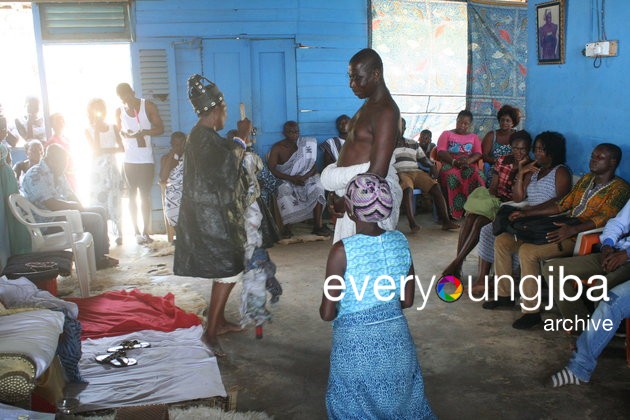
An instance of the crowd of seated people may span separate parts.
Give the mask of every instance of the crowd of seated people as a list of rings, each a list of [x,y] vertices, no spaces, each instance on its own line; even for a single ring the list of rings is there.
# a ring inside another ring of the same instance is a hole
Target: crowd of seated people
[[[546,278],[563,268],[565,274],[581,278],[596,275],[604,276],[613,302],[598,306],[599,313],[608,313],[621,306],[621,316],[627,316],[625,300],[630,272],[630,242],[627,237],[630,226],[630,185],[614,174],[623,159],[620,147],[602,142],[591,153],[588,173],[572,185],[572,173],[566,165],[567,142],[559,132],[543,131],[533,139],[527,131],[516,129],[520,122],[520,110],[505,104],[497,113],[499,128],[488,132],[481,141],[472,131],[473,114],[466,110],[458,113],[454,130],[443,131],[435,146],[430,129],[421,130],[418,141],[404,138],[406,120],[401,119],[402,128],[393,155],[403,196],[402,202],[412,234],[419,230],[413,210],[413,189],[419,188],[433,199],[444,230],[459,228],[455,220],[462,220],[456,255],[441,274],[462,277],[462,264],[476,245],[480,263],[471,294],[481,295],[494,285],[488,280],[493,263],[496,277],[514,275],[515,285],[504,280],[495,282],[497,299],[487,298],[482,308],[489,309],[515,306],[514,290],[521,282],[521,307],[523,314],[512,326],[517,329],[528,329],[542,323],[541,308],[535,302],[542,285],[533,278]],[[2,140],[5,145],[23,144],[28,158],[13,166],[24,195],[38,207],[52,210],[70,208],[81,211],[86,230],[93,233],[99,269],[117,264],[109,255],[107,220],[112,220],[120,233],[120,187],[113,203],[95,194],[90,202],[101,207],[83,207],[74,193],[68,163],[72,145],[63,134],[64,120],[60,113],[50,117],[54,135],[46,141],[37,98],[27,98],[25,115],[14,122],[15,129],[2,128]],[[273,145],[266,161],[266,169],[278,179],[278,187],[273,198],[277,203],[286,237],[291,235],[291,225],[313,218],[313,234],[328,236],[332,234],[322,219],[327,198],[319,177],[318,150],[322,151],[323,168],[338,160],[349,132],[350,117],[342,114],[334,123],[339,134],[318,145],[315,137],[301,136],[297,121],[287,121],[283,128],[284,138]],[[106,111],[102,100],[91,102],[87,109],[90,119],[86,135],[101,169],[107,165],[109,175],[93,173],[105,192],[122,183],[123,178],[112,158],[124,149],[117,127],[103,123]],[[561,224],[548,235],[548,243],[536,244],[517,239],[510,233],[493,234],[493,221],[502,205],[517,206],[508,216],[509,222],[532,216],[543,216],[567,213],[578,220],[574,224]],[[186,133],[173,133],[170,152],[163,158],[160,178],[170,189],[169,222],[176,226],[182,175]],[[552,377],[553,387],[588,381],[601,348],[593,349],[591,332],[585,331],[565,372]],[[572,257],[577,233],[604,226],[601,252],[585,256]],[[586,319],[593,309],[586,299],[559,299],[556,293],[554,300],[562,317]],[[570,283],[558,284],[555,276],[553,290],[564,287],[565,296],[576,292]],[[577,367],[585,352],[589,355],[589,367]],[[434,147],[437,151],[438,165],[429,158]],[[486,170],[481,169],[481,162],[486,162]]]

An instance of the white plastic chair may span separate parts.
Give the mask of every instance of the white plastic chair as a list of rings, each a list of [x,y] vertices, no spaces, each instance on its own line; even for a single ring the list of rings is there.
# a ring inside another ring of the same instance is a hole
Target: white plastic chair
[[[80,212],[75,210],[50,211],[39,209],[24,197],[16,193],[9,196],[9,203],[12,212],[19,222],[25,225],[30,234],[33,252],[60,251],[72,248],[80,291],[82,297],[89,297],[89,285],[96,272],[96,266],[93,237],[91,233],[83,231]],[[36,222],[35,215],[51,221],[45,222]],[[62,229],[48,234],[47,229],[53,227]]]

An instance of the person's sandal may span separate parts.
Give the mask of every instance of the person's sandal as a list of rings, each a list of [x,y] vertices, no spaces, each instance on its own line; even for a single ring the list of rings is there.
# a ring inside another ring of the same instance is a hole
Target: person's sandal
[[[137,364],[137,360],[133,358],[128,358],[125,351],[120,350],[115,352],[104,355],[99,355],[95,357],[96,362],[103,364],[108,363],[115,367],[123,367],[132,366]]]
[[[121,342],[118,346],[111,347],[107,349],[107,352],[114,353],[118,351],[122,351],[134,349],[147,348],[151,346],[149,342],[143,342],[136,340],[126,340]]]

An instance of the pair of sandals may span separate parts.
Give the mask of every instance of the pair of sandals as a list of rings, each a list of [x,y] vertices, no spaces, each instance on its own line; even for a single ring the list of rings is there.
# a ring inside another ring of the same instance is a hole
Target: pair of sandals
[[[117,346],[111,347],[107,349],[108,354],[100,355],[95,357],[96,362],[103,364],[109,364],[115,367],[123,367],[132,366],[137,364],[137,359],[127,357],[126,350],[137,349],[150,347],[150,343],[136,340],[127,340],[122,342]]]

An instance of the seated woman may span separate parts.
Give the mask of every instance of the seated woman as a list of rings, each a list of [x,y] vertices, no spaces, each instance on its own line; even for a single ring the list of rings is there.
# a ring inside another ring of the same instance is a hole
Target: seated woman
[[[516,202],[526,201],[529,208],[541,206],[551,200],[558,200],[566,195],[570,191],[572,184],[572,177],[569,168],[564,165],[566,160],[566,142],[564,137],[558,133],[546,131],[535,137],[534,148],[535,161],[523,167],[517,172],[512,191],[512,200]],[[478,252],[480,259],[480,264],[478,277],[472,289],[473,294],[483,293],[485,289],[485,279],[489,274],[491,266],[494,261],[494,237],[491,224],[482,227],[479,237]]]
[[[44,153],[44,148],[42,144],[39,140],[34,139],[30,141],[25,144],[25,150],[27,157],[27,159],[20,162],[16,163],[13,169],[15,172],[17,180],[19,181],[22,175],[26,173],[31,167],[39,163]]]
[[[511,151],[510,141],[511,135],[517,130],[513,129],[520,123],[520,110],[507,104],[501,107],[497,113],[497,117],[499,124],[499,129],[488,132],[484,137],[482,141],[482,157],[485,164],[485,174],[488,182],[492,179],[492,168],[499,157],[509,155]]]
[[[467,211],[462,229],[460,232],[456,257],[446,268],[443,274],[451,274],[461,278],[461,267],[466,257],[478,243],[480,231],[483,226],[490,225],[499,208],[500,202],[512,201],[512,186],[518,171],[522,171],[530,161],[529,154],[532,140],[530,134],[524,130],[513,133],[510,137],[510,146],[511,154],[499,157],[495,162],[492,171],[493,175],[489,189],[481,187],[472,192],[465,206]]]
[[[482,155],[481,143],[477,135],[468,132],[473,120],[472,112],[463,109],[458,115],[455,129],[443,132],[439,138],[436,148],[439,158],[443,163],[439,176],[440,184],[453,218],[460,219],[464,211],[463,206],[470,192],[480,186],[485,185],[483,172],[479,170],[477,164]]]

